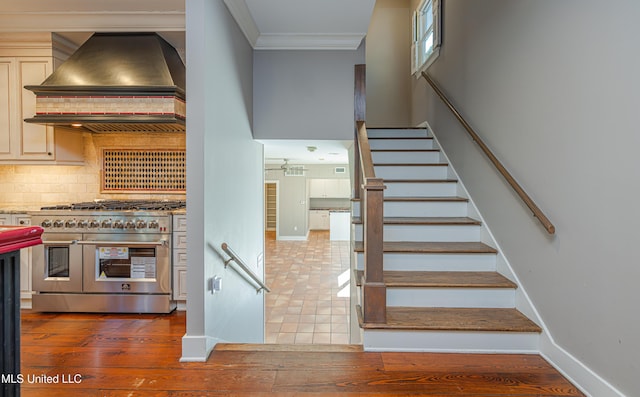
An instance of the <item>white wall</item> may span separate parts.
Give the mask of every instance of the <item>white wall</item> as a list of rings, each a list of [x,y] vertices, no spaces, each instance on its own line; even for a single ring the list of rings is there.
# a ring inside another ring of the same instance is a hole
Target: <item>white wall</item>
[[[219,341],[246,342],[262,342],[264,334],[263,294],[256,294],[256,290],[230,268],[225,270],[219,244],[227,242],[257,274],[264,275],[264,267],[257,265],[257,259],[262,255],[264,246],[263,223],[263,192],[262,145],[253,141],[251,128],[252,112],[252,50],[221,0],[191,0],[186,3],[187,31],[187,120],[187,179],[188,265],[187,332],[183,339],[183,360],[205,360],[214,344]],[[215,275],[223,276],[222,291],[215,295],[207,290],[209,279]]]
[[[274,51],[254,51],[254,134],[256,139],[310,139],[353,140],[354,118],[353,104],[354,100],[354,65],[364,63],[364,45],[355,51]]]
[[[617,0],[605,3],[593,0],[536,1],[518,0],[445,0],[442,52],[429,71],[497,155],[558,228],[555,236],[549,236],[505,183],[422,80],[413,80],[413,123],[429,122],[528,292],[557,345],[543,343],[543,353],[562,362],[562,348],[571,356],[604,379],[578,379],[595,397],[616,394],[613,387],[607,388],[606,381],[629,396],[640,395],[638,288],[640,277],[637,226],[640,222],[637,201],[640,194],[638,112],[640,101],[640,52],[638,48],[640,3],[632,0]],[[581,371],[570,359],[564,369],[579,378]]]
[[[367,127],[399,127],[410,126],[411,105],[410,107],[411,89],[410,81],[405,77],[410,73],[411,67],[410,61],[411,21],[410,0],[377,0],[373,12],[366,39],[366,90],[367,98],[366,103],[367,111],[366,115]],[[398,43],[410,43],[402,46]]]

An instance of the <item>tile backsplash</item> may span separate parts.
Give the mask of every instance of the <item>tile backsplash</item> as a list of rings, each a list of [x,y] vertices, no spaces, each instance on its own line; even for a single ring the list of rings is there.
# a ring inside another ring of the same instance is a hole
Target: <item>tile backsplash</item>
[[[183,199],[185,194],[124,193],[126,194],[101,193],[101,156],[104,148],[137,149],[186,149],[185,133],[116,133],[98,134],[84,133],[84,154],[85,164],[80,166],[44,165],[4,165],[0,162],[0,208],[34,210],[46,205],[85,201],[89,201],[97,198],[134,199]]]

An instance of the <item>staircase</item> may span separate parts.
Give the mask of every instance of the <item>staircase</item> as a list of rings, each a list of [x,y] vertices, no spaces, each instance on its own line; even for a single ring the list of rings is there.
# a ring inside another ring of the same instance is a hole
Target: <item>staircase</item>
[[[515,308],[517,284],[498,272],[498,263],[504,262],[464,190],[434,139],[426,129],[366,129],[376,177],[384,179],[383,224],[383,281],[386,288],[386,322],[364,322],[361,303],[357,306],[364,350],[441,351],[470,352],[537,352],[540,327]],[[353,207],[355,273],[358,286],[362,285],[364,277],[363,230],[359,200],[354,200]],[[356,300],[363,302],[360,288]]]

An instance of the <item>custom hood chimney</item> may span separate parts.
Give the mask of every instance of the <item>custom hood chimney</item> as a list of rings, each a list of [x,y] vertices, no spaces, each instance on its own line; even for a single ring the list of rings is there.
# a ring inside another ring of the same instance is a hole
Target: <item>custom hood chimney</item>
[[[185,67],[176,49],[155,33],[95,33],[40,85],[24,87],[36,94],[36,115],[24,121],[32,123],[73,126],[82,126],[94,132],[184,132],[186,111],[185,96]]]

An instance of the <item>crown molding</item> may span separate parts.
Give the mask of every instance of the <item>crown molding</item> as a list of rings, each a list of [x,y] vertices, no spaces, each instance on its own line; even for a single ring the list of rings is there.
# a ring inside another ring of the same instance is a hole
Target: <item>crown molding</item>
[[[223,0],[228,9],[243,33],[252,47],[255,48],[260,34],[259,30],[244,0]]]
[[[260,35],[254,48],[257,50],[356,50],[360,45],[365,34],[361,34],[264,34]]]
[[[185,13],[181,11],[159,12],[146,12],[139,11],[129,12],[5,12],[0,15],[0,32],[88,32],[107,31],[111,32],[180,31],[185,31]]]

